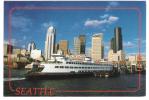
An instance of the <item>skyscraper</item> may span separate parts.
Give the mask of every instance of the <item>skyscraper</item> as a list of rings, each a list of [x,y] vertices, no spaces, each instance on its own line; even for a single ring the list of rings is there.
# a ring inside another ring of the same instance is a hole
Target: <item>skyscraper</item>
[[[80,45],[80,54],[85,54],[85,35],[79,35]]]
[[[121,29],[120,27],[116,27],[114,30],[114,32],[115,44],[116,48],[115,46],[116,52],[120,50],[123,50],[122,40],[122,36]]]
[[[103,55],[102,50],[103,52],[102,45],[102,33],[98,33],[100,34],[94,34],[92,37],[92,51],[91,49],[92,55],[91,53],[92,57],[93,62],[94,61],[98,61],[102,59]]]
[[[74,53],[76,54],[80,54],[80,42],[79,37],[74,37]]]
[[[50,26],[47,31],[46,39],[45,44],[45,60],[51,59],[52,54],[55,52],[55,47],[56,33],[56,29],[52,26]]]
[[[36,49],[36,46],[34,42],[33,41],[29,43],[28,46],[28,52],[30,52],[30,54],[32,50]]]
[[[110,42],[110,49],[113,50],[114,53],[116,53],[116,48],[115,37],[113,37]]]
[[[60,40],[59,45],[59,50],[62,50],[63,54],[66,55],[68,54],[68,41],[66,40]]]
[[[86,41],[85,40],[85,35],[79,35],[79,36],[74,38],[74,48],[75,54],[85,54],[85,45]]]

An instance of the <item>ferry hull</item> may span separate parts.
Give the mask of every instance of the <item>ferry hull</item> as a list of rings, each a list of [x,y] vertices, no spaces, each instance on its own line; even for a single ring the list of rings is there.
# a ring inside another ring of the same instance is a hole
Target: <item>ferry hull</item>
[[[36,73],[31,73],[26,75],[26,79],[28,80],[32,80],[41,79],[39,80],[46,79],[60,79],[73,78],[73,77],[76,78],[87,77],[91,77],[95,75],[91,72],[86,72],[82,73],[84,72],[78,73],[80,72],[76,73],[42,73],[34,72]]]

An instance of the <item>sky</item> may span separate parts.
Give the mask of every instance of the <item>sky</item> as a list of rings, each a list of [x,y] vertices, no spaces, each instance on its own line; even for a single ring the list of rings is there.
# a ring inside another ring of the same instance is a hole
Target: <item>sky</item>
[[[118,26],[122,28],[123,45],[124,51],[127,55],[132,55],[138,53],[138,40],[141,39],[141,53],[145,55],[146,49],[146,5],[144,1],[133,1],[135,2],[127,1],[123,1],[119,2],[115,1],[91,2],[49,2],[24,2],[14,1],[16,2],[5,1],[4,6],[4,42],[8,42],[8,34],[11,34],[11,43],[17,47],[26,48],[29,42],[34,41],[36,45],[37,49],[41,49],[43,53],[44,51],[45,42],[47,30],[49,26],[54,26],[56,30],[56,41],[65,39],[69,41],[69,48],[72,52],[73,48],[73,38],[81,34],[86,35],[86,51],[91,47],[91,38],[94,34],[99,33],[103,33],[103,42],[104,46],[105,56],[107,56],[109,49],[109,43],[111,39],[114,35],[114,28]],[[35,9],[37,10],[17,9],[13,10],[11,17],[11,24],[10,26],[12,29],[11,33],[8,33],[8,21],[9,11],[15,7],[24,7],[28,8],[35,7],[39,7],[43,8],[50,7],[57,7],[57,10],[49,9],[43,10]],[[132,7],[138,8],[141,12],[141,20],[142,24],[140,25],[142,30],[140,31],[141,36],[138,36],[138,31],[139,25],[138,18],[138,13],[136,10],[120,9],[115,10],[111,8],[127,8]],[[97,7],[99,8],[104,7],[104,9],[86,9],[82,10],[70,9],[68,10],[60,9],[60,7],[79,8],[79,7],[90,8]]]

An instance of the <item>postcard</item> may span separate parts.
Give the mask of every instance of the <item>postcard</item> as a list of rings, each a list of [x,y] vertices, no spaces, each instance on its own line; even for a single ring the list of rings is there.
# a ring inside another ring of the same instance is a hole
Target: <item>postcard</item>
[[[146,1],[4,1],[4,47],[3,45],[4,53],[3,57],[4,59],[4,96],[145,96],[146,94]]]

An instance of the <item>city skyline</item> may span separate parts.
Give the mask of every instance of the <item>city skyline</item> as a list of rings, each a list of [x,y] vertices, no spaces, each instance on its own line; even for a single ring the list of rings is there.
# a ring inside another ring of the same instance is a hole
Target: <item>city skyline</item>
[[[114,6],[114,7],[129,6],[133,7],[138,6],[142,12],[142,32],[141,36],[142,41],[141,46],[141,53],[146,53],[145,48],[146,48],[145,44],[146,39],[145,30],[144,24],[145,26],[145,12],[144,3],[135,2],[130,4],[131,3],[123,2],[102,2],[98,3],[94,2],[90,3],[84,3],[82,2],[73,4],[72,2],[65,3],[61,3],[61,5],[60,4],[55,2],[46,3],[42,2],[40,5],[38,2],[34,3],[28,2],[24,4],[25,3],[16,2],[15,5],[13,3],[9,3],[6,7],[7,8],[5,12],[13,7],[18,6],[29,6],[31,7],[36,5],[37,6],[52,6],[56,5],[58,6],[87,6],[91,7],[96,5],[100,7],[105,6],[105,8],[107,7],[108,8],[101,11],[103,12],[101,12],[94,10],[88,10],[90,11],[83,10],[79,11],[73,10],[74,11],[69,10],[65,11],[64,10],[40,11],[40,10],[36,12],[37,11],[31,10],[32,11],[24,10],[18,10],[13,12],[12,17],[12,39],[11,39],[13,44],[22,47],[27,47],[28,42],[33,41],[35,42],[37,48],[41,49],[43,53],[44,51],[44,43],[46,35],[47,28],[52,25],[56,28],[56,33],[57,37],[56,39],[56,43],[60,40],[68,40],[69,44],[69,48],[72,52],[73,48],[73,38],[79,35],[79,34],[83,34],[86,35],[86,49],[91,48],[91,37],[94,33],[98,33],[102,32],[103,34],[103,41],[105,54],[107,57],[107,54],[110,48],[110,40],[114,34],[114,28],[118,26],[122,27],[123,43],[124,51],[128,54],[138,53],[138,30],[137,15],[136,11],[129,10],[123,10],[123,14],[119,13],[121,11],[109,9]],[[5,33],[4,38],[5,42],[8,41],[8,24],[7,17],[8,13],[5,13]],[[38,13],[41,16],[37,16]],[[18,23],[20,22],[25,22],[23,23]],[[58,17],[61,16],[60,18]]]

